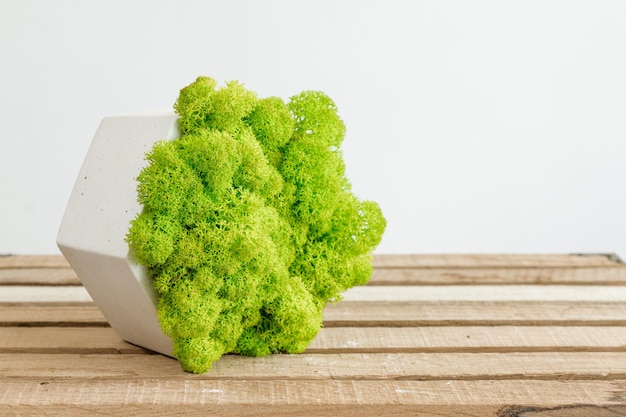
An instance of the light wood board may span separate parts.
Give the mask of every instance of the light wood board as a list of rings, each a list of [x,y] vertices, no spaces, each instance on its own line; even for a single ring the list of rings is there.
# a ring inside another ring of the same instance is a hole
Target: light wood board
[[[374,258],[375,269],[370,285],[348,292],[345,301],[326,307],[323,328],[304,354],[251,358],[226,354],[203,376],[183,372],[177,361],[124,342],[107,323],[65,261],[57,256],[0,256],[0,415],[41,416],[115,415],[134,416],[228,416],[412,416],[577,417],[626,415],[626,266],[606,255],[380,255]]]

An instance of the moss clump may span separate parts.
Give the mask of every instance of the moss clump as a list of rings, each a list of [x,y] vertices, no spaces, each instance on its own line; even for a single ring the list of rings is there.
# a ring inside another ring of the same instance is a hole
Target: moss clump
[[[201,77],[182,90],[174,108],[180,116],[181,137],[172,141],[158,142],[147,156],[148,164],[138,177],[138,195],[144,211],[131,223],[127,239],[139,262],[147,267],[159,296],[158,315],[163,331],[173,339],[175,355],[186,371],[203,373],[226,352],[255,356],[280,352],[297,353],[303,351],[321,328],[323,309],[327,302],[340,300],[340,293],[353,286],[366,283],[372,273],[371,254],[383,235],[386,223],[377,204],[370,201],[361,201],[352,194],[339,148],[346,132],[333,101],[323,93],[310,91],[292,97],[288,103],[276,97],[260,99],[237,82],[230,82],[220,89],[212,78]]]

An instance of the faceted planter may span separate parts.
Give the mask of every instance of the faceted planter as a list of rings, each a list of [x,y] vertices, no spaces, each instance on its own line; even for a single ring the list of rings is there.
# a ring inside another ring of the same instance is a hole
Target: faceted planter
[[[92,298],[114,330],[126,341],[172,357],[172,340],[162,333],[157,317],[156,302],[157,298],[144,268],[134,262],[125,239],[130,223],[142,209],[137,200],[136,177],[147,163],[145,156],[156,141],[173,139],[179,136],[178,117],[172,113],[162,115],[114,117],[104,119],[96,132],[77,179],[65,212],[58,235],[57,244]]]

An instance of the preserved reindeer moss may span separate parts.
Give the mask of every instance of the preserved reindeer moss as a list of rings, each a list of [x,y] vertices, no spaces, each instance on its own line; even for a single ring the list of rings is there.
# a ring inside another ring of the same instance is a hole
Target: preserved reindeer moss
[[[322,327],[322,311],[327,303],[339,301],[344,290],[367,282],[372,272],[372,252],[381,239],[386,223],[376,202],[360,200],[352,194],[339,147],[345,135],[345,127],[332,100],[322,92],[308,91],[292,97],[288,103],[276,97],[260,99],[237,82],[230,82],[220,89],[212,78],[201,77],[182,90],[174,108],[180,117],[181,137],[172,141],[157,142],[147,156],[148,164],[138,176],[138,197],[144,211],[131,223],[127,239],[139,263],[147,267],[159,297],[158,316],[163,332],[173,339],[174,353],[186,371],[203,373],[225,353],[258,356],[281,352],[298,353],[304,350]]]

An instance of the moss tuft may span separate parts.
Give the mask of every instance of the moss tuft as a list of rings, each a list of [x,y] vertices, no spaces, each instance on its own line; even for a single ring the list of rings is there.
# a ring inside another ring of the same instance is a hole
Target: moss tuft
[[[138,261],[147,267],[159,296],[158,315],[162,330],[173,339],[175,355],[187,371],[203,373],[226,352],[255,356],[280,352],[301,353],[322,327],[322,312],[327,302],[340,300],[342,292],[355,285],[366,284],[372,272],[371,254],[380,241],[386,224],[378,205],[370,201],[361,201],[352,194],[339,147],[345,135],[345,127],[332,100],[322,92],[308,91],[292,97],[288,103],[274,97],[260,99],[238,82],[231,82],[220,88],[210,77],[198,77],[195,82],[182,89],[174,107],[180,116],[181,138],[168,142],[158,142],[147,155],[148,164],[138,177],[138,197],[144,211],[131,223],[127,239]]]

